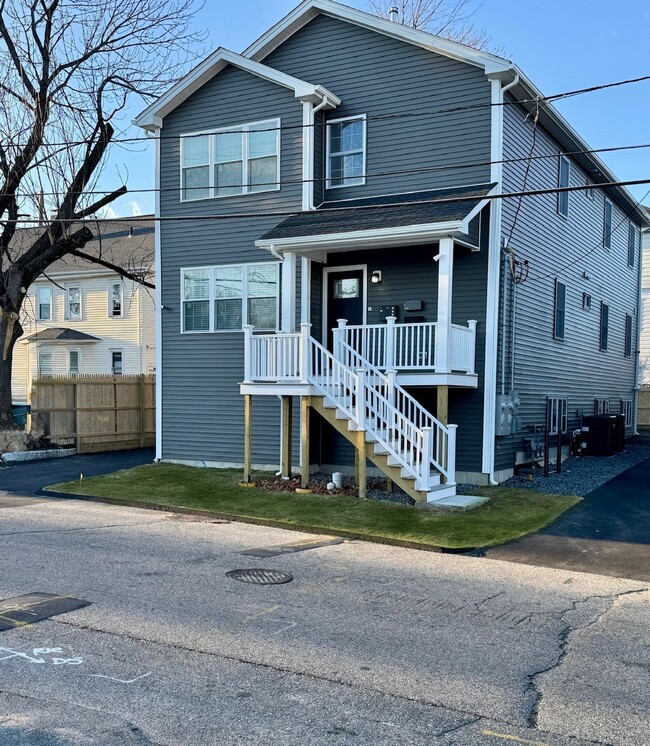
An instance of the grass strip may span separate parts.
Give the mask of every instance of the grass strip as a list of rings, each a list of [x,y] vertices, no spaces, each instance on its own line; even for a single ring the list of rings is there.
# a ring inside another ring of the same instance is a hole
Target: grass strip
[[[476,548],[504,543],[541,529],[579,501],[579,497],[549,494],[510,488],[476,488],[475,494],[489,496],[489,502],[470,511],[424,510],[392,503],[339,496],[305,495],[240,487],[241,471],[232,469],[211,469],[161,463],[141,466],[107,475],[53,485],[47,489],[73,494],[206,511],[294,528],[308,528],[321,533],[334,532],[377,540],[384,540],[451,549]]]

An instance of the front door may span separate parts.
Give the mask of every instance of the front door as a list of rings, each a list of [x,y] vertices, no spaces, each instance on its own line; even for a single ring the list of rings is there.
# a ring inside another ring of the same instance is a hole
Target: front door
[[[332,350],[332,329],[338,325],[338,319],[346,319],[349,325],[363,325],[365,300],[364,273],[363,269],[348,269],[342,267],[340,271],[331,271],[327,273],[327,348]]]

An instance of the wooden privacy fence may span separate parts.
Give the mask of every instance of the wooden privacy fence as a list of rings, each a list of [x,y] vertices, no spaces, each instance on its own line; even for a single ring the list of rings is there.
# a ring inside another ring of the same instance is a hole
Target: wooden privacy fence
[[[75,445],[79,453],[97,452],[151,446],[155,441],[155,375],[81,375],[77,376],[55,376],[33,380],[31,405],[32,417],[31,424],[32,430],[41,431],[56,445]]]
[[[638,426],[642,428],[650,428],[650,386],[644,386],[639,390],[638,401]]]

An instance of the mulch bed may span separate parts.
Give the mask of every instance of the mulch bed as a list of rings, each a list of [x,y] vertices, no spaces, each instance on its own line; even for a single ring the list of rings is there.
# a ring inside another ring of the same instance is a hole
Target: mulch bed
[[[358,489],[352,477],[343,477],[343,488],[327,489],[327,484],[330,480],[331,476],[319,474],[310,475],[309,487],[314,494],[329,495],[358,496]],[[294,492],[301,487],[301,481],[300,477],[297,477],[286,480],[280,478],[262,479],[258,481],[258,487],[266,490],[280,492]],[[367,478],[367,490],[386,490],[386,480],[383,478]]]

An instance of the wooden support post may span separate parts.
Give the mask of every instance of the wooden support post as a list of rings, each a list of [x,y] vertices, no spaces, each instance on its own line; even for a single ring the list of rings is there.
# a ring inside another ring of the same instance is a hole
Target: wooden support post
[[[252,395],[246,394],[244,397],[244,423],[245,427],[244,450],[244,483],[250,483],[252,474]]]
[[[390,493],[394,492],[393,491],[394,485],[393,481],[390,477],[386,477],[386,491]]]
[[[311,401],[309,396],[301,396],[301,422],[300,426],[301,440],[301,487],[304,489],[308,487],[309,480],[310,450],[310,434],[309,429],[310,407]]]
[[[448,394],[449,386],[437,386],[437,418],[443,425],[448,425]]]
[[[281,442],[281,470],[283,479],[290,479],[292,467],[292,396],[282,396],[282,419]]]
[[[366,433],[364,429],[357,432],[357,459],[358,463],[357,468],[357,479],[359,498],[366,498],[367,494],[367,450]]]

